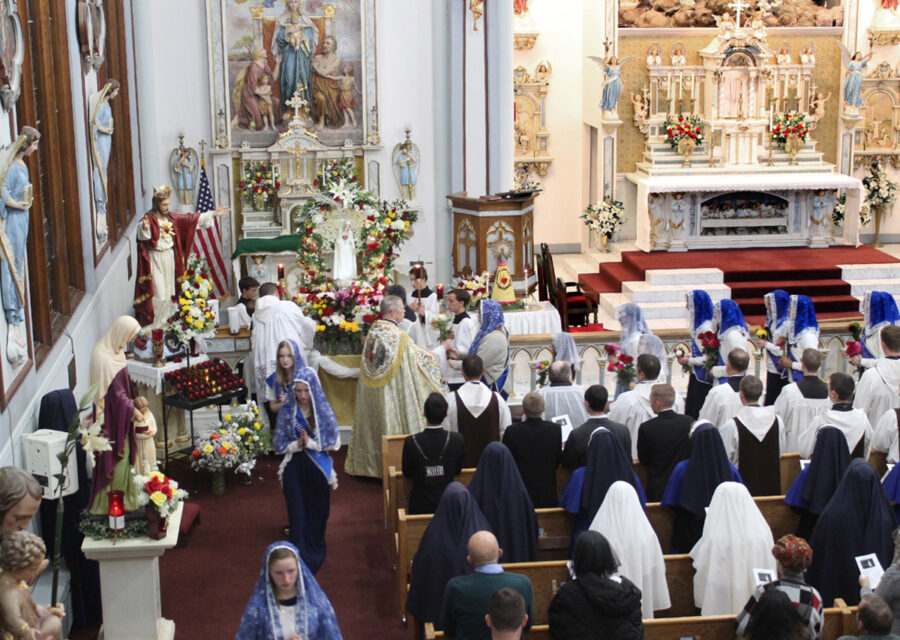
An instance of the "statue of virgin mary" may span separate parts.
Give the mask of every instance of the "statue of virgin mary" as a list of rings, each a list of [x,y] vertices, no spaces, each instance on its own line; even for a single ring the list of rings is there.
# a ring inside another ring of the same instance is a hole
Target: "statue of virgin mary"
[[[356,280],[357,276],[356,246],[352,228],[349,219],[343,223],[342,228],[335,241],[333,272],[333,280],[340,282]]]

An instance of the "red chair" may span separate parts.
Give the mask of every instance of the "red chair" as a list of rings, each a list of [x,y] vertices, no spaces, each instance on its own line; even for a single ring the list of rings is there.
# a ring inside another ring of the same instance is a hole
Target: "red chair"
[[[568,331],[570,325],[584,325],[590,323],[590,316],[596,313],[597,298],[581,290],[579,282],[563,282],[561,278],[556,277],[552,256],[546,243],[541,243],[541,255],[543,260],[544,278],[548,288],[549,299],[560,313],[563,330]]]

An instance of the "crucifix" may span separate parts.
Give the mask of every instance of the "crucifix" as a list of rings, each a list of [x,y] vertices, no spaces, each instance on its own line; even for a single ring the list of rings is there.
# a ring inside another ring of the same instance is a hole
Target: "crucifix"
[[[293,156],[293,184],[303,183],[308,182],[307,166],[304,162],[302,165],[302,176],[300,169],[301,165],[300,160],[301,155],[308,151],[308,147],[302,147],[299,142],[289,149],[289,151]]]
[[[742,0],[734,0],[726,6],[730,8],[734,9],[736,13],[736,28],[740,30],[741,24],[741,12],[743,8],[749,8],[749,5],[745,4]]]
[[[201,140],[198,144],[201,150],[200,155],[201,159],[201,163],[205,165],[205,148],[207,144],[205,140]]]
[[[424,265],[426,264],[421,258],[410,262],[411,269],[410,272],[411,279],[415,281],[417,291],[418,305],[418,311],[420,322],[424,323],[425,318],[424,314],[424,310],[422,306],[422,297],[421,293],[422,289],[422,282],[424,279]],[[432,264],[430,261],[428,264]]]
[[[294,109],[294,114],[292,121],[301,121],[300,111],[308,104],[306,100],[303,99],[299,90],[294,93],[294,94],[285,104]]]

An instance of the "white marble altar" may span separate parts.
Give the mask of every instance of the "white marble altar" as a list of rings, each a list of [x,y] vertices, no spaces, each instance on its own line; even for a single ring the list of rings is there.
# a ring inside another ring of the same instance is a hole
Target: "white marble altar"
[[[152,540],[148,538],[131,538],[117,541],[84,539],[82,550],[87,558],[99,562],[101,583],[103,620],[103,640],[175,640],[175,623],[162,617],[159,569],[159,558],[165,551],[174,547],[177,543],[183,507],[182,502],[168,520],[167,536],[160,540]]]

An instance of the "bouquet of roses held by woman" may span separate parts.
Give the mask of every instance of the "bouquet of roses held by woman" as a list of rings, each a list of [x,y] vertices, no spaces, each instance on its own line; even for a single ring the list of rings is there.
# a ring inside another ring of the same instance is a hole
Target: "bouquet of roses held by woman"
[[[433,328],[439,331],[441,341],[448,340],[451,336],[452,332],[453,316],[443,313],[441,313],[432,319],[431,323]]]
[[[617,379],[620,384],[627,387],[636,377],[634,362],[634,358],[622,352],[618,344],[612,343],[608,343],[604,345],[604,349],[609,361],[607,367],[607,371],[616,373]]]
[[[697,338],[701,341],[701,349],[706,359],[704,366],[708,373],[714,367],[718,365],[719,359],[719,348],[721,346],[716,333],[712,331],[709,331],[698,334]]]
[[[848,358],[862,355],[862,344],[861,340],[862,328],[858,322],[855,322],[848,325],[848,331],[851,333],[852,339],[846,341],[846,354]]]

